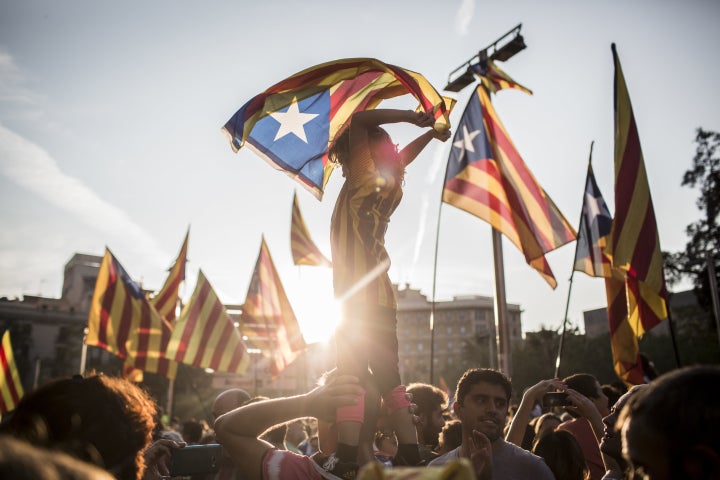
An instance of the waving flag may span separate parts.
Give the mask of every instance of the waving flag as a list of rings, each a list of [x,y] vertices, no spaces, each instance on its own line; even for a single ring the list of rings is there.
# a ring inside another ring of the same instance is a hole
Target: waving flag
[[[554,289],[557,283],[544,254],[575,239],[575,232],[556,206],[538,183],[523,161],[506,132],[491,104],[488,95],[483,87],[479,87],[470,99],[456,132],[448,162],[443,193],[443,201],[485,220],[509,239],[522,251],[528,264],[537,270]]]
[[[85,344],[102,348],[125,360],[126,368],[131,367],[172,378],[176,376],[177,364],[166,359],[164,353],[172,328],[158,313],[139,286],[134,282],[107,248],[98,274],[88,319],[88,332]]]
[[[189,235],[189,228],[177,258],[169,272],[168,276],[163,286],[157,294],[153,297],[151,301],[156,308],[159,314],[166,320],[171,323],[176,319],[176,310],[179,298],[179,286],[185,278],[185,269],[187,260],[187,256]]]
[[[245,145],[276,168],[293,177],[320,199],[333,167],[326,154],[332,141],[356,111],[374,109],[382,100],[406,94],[414,95],[425,112],[433,114],[437,120],[436,128],[449,129],[448,110],[443,99],[427,80],[420,74],[370,58],[354,58],[334,61],[311,67],[280,82],[250,100],[236,112],[223,128],[236,152]]]
[[[273,377],[277,375],[303,352],[306,346],[296,318],[285,292],[265,241],[263,237],[261,247],[242,311],[241,322],[241,332],[248,337],[248,341],[263,351],[264,355],[269,356],[271,373]]]
[[[667,292],[664,275],[662,256],[654,211],[638,133],[628,91],[614,43],[612,49],[616,72],[614,96],[615,104],[615,216],[610,237],[606,251],[611,258],[613,267],[625,272],[629,323],[636,335],[640,336],[667,317]]]
[[[18,370],[16,365],[12,348],[9,330],[6,330],[2,336],[2,342],[0,345],[0,415],[14,410],[24,393]]]
[[[591,163],[588,168],[582,209],[582,213],[577,238],[577,243],[574,270],[581,271],[593,277],[611,277],[610,261],[605,254],[606,237],[610,234],[612,223],[612,217],[596,182]]]
[[[331,267],[331,263],[320,251],[313,241],[306,226],[300,210],[296,193],[293,199],[291,226],[291,248],[294,264],[299,265],[320,266]]]
[[[532,91],[518,83],[514,80],[495,64],[493,60],[490,59],[480,60],[478,64],[471,65],[471,69],[479,78],[483,86],[490,92],[495,93],[500,90],[505,89],[517,89],[532,95]]]
[[[244,374],[247,370],[249,363],[249,358],[240,334],[230,316],[202,271],[200,271],[195,289],[189,301],[176,322],[167,350],[167,357],[179,362],[203,368],[210,368],[216,371]]]

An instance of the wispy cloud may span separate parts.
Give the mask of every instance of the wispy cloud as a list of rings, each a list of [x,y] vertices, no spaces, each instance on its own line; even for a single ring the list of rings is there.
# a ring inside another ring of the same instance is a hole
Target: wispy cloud
[[[27,79],[25,75],[16,63],[14,57],[6,50],[0,47],[0,103],[30,106],[35,106],[38,102],[38,96],[27,87]]]
[[[108,240],[122,239],[123,243],[128,242],[135,246],[137,252],[141,252],[154,263],[161,259],[164,266],[166,254],[161,250],[152,236],[130,219],[124,211],[102,199],[90,188],[81,181],[62,172],[54,159],[42,148],[0,124],[0,174],[48,202],[65,211],[92,228],[98,231],[100,236]]]
[[[456,14],[455,21],[455,25],[457,33],[463,36],[468,33],[470,24],[474,15],[475,9],[475,4],[476,0],[461,0],[461,4]]]

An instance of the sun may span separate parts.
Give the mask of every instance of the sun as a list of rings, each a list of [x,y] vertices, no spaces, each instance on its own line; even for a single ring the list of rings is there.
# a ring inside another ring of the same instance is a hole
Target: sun
[[[318,267],[299,267],[300,271],[296,280],[290,288],[288,284],[288,296],[306,343],[323,342],[327,343],[331,338],[340,320],[340,305],[334,298],[332,282],[332,271],[326,268]]]

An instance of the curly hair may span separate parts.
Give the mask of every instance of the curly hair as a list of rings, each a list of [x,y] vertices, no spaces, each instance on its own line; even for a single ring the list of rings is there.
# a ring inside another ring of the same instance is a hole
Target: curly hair
[[[156,405],[146,392],[125,379],[96,375],[85,378],[77,374],[72,378],[57,380],[34,391],[22,398],[12,416],[2,429],[34,445],[61,451],[108,470],[118,479],[133,480],[141,478],[145,468],[143,454],[144,449],[151,443],[151,436],[155,423]]]

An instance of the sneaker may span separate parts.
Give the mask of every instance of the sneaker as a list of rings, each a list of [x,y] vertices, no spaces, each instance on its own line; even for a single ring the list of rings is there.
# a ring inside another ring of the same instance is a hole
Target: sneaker
[[[335,454],[331,454],[322,465],[322,468],[328,472],[336,476],[345,480],[354,480],[357,476],[359,468],[358,464],[354,462],[349,462],[341,461]]]

